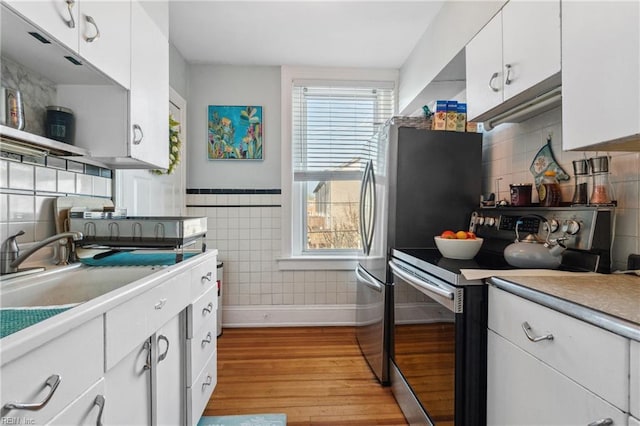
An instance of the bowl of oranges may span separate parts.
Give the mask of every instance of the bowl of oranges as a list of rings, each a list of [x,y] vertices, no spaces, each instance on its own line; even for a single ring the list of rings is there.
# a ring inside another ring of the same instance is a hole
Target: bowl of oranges
[[[476,237],[476,236],[473,232],[465,231],[459,231],[455,232],[450,230],[446,230],[439,235],[434,237],[436,245],[441,254],[447,258],[464,260],[473,259],[480,249],[484,239]]]

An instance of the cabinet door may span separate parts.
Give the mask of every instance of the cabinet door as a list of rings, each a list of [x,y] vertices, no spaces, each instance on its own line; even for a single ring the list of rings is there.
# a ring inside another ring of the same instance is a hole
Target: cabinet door
[[[503,102],[502,38],[502,14],[498,13],[467,45],[465,50],[466,54],[467,107],[469,121],[473,121],[478,116]]]
[[[93,385],[47,424],[64,426],[73,425],[96,424],[101,425],[104,419],[104,411],[106,403],[104,396],[104,379],[100,379],[97,383]]]
[[[640,3],[636,1],[602,2],[577,2],[567,1],[562,3],[562,81],[563,149],[568,150],[581,148],[603,142],[640,134],[640,37]]]
[[[132,18],[131,69],[130,102],[131,106],[130,131],[130,153],[131,157],[160,168],[168,168],[169,131],[168,127],[169,113],[168,42],[166,38],[138,1],[133,1],[131,7]]]
[[[586,425],[601,419],[609,418],[613,420],[613,425],[624,425],[628,422],[626,414],[590,392],[489,329],[488,335],[487,396],[487,425],[541,425],[545,424],[570,425]]]
[[[88,61],[124,87],[129,88],[130,83],[131,45],[131,5],[129,1],[84,1],[79,4],[79,25],[80,29],[79,54]]]
[[[157,347],[156,368],[155,375],[156,379],[155,392],[156,397],[154,402],[155,406],[156,419],[155,423],[159,425],[168,425],[172,426],[183,424],[184,420],[184,404],[186,389],[184,381],[184,363],[183,358],[184,336],[182,322],[179,314],[158,330],[155,336]]]
[[[138,346],[105,374],[105,398],[108,402],[105,407],[105,424],[116,425],[151,425],[151,377],[150,373],[151,357],[151,340],[148,340]]]
[[[30,21],[76,53],[78,50],[78,6],[76,1],[54,0],[31,1],[19,0],[3,0],[3,3],[7,4],[15,11]]]
[[[504,87],[504,97],[505,101],[544,80],[560,71],[560,4],[559,0],[542,2],[520,1],[512,0],[504,6],[502,11],[503,27],[503,39]]]

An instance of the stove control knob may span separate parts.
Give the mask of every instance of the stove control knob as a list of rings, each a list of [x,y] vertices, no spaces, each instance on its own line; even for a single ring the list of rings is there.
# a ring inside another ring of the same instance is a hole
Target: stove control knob
[[[551,219],[550,221],[549,219],[550,232],[553,233],[557,231],[558,230],[560,225],[556,219]]]
[[[481,216],[480,215],[477,219],[477,224],[480,225],[484,225],[485,221],[485,218]]]
[[[573,220],[567,220],[563,226],[563,231],[569,234],[570,235],[576,235],[580,230],[580,225],[577,221]]]
[[[491,217],[487,217],[489,218],[486,218],[485,223],[487,226],[492,227],[495,225],[495,218]]]

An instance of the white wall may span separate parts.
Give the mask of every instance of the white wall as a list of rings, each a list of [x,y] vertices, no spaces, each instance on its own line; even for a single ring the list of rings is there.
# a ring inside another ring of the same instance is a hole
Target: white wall
[[[280,149],[281,143],[280,120],[280,67],[257,67],[210,65],[190,65],[188,77],[188,133],[189,137],[188,148],[189,167],[187,173],[187,188],[224,188],[267,189],[280,188]],[[211,161],[207,159],[207,105],[251,105],[262,106],[264,123],[263,150],[264,160],[217,160]]]
[[[188,99],[188,72],[189,66],[178,50],[171,44],[169,46],[169,81],[170,87],[174,89],[184,100]]]

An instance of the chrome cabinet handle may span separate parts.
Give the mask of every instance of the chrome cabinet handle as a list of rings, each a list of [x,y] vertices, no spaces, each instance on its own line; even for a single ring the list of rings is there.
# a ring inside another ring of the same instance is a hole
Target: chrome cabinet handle
[[[73,16],[72,9],[75,4],[75,0],[66,0],[66,2],[69,14],[70,19],[67,22],[68,27],[73,29],[74,27],[75,29],[75,21]]]
[[[552,334],[550,333],[546,335],[534,337],[531,333],[531,327],[526,321],[522,323],[523,332],[524,331],[526,336],[529,340],[533,342],[537,342],[545,340],[553,340],[554,338]]]
[[[143,367],[143,371],[151,370],[151,344],[149,340],[148,340],[144,342],[143,349],[148,351],[147,352],[147,356],[145,364]]]
[[[144,137],[144,134],[140,125],[134,123],[133,128],[133,145],[137,145],[141,143]],[[138,134],[139,138],[136,137]]]
[[[85,39],[87,43],[91,43],[96,39],[100,37],[100,32],[98,27],[93,17],[86,14],[85,18],[87,22],[91,24],[95,27],[96,33],[94,36],[90,37],[85,37]]]
[[[160,301],[155,304],[154,307],[155,310],[161,310],[165,305],[167,301],[167,299],[165,298],[161,299],[160,300]]]
[[[202,311],[203,316],[204,316],[209,313],[211,313],[213,309],[213,305],[211,301],[207,306],[208,307],[203,308]]]
[[[494,80],[499,76],[498,72],[494,72],[491,77],[488,84],[490,89],[494,92],[498,92],[499,90],[499,88],[493,86],[493,84]]]
[[[44,386],[52,388],[47,395],[41,402],[35,403],[30,403],[10,402],[5,404],[3,408],[10,410],[12,409],[27,410],[38,410],[44,407],[49,401],[55,392],[59,385],[61,381],[61,376],[53,374],[46,381]]]
[[[166,359],[169,349],[169,341],[167,337],[163,335],[159,335],[158,338],[158,346],[160,345],[160,341],[164,341],[166,344],[166,348],[164,352],[158,357],[158,363],[159,363],[165,359]]]
[[[202,391],[204,391],[206,387],[206,386],[210,386],[212,383],[212,376],[208,375],[207,376],[207,381],[202,383]]]
[[[506,71],[505,85],[509,85],[511,84],[513,80],[510,79],[510,74],[512,66],[509,64],[507,64],[505,65]]]
[[[98,418],[97,416],[96,426],[102,426],[103,424],[102,419],[105,402],[105,397],[102,395],[97,395],[94,401],[94,405],[96,405],[99,407]]]
[[[212,273],[211,271],[201,277],[201,281],[206,281],[204,280],[211,282],[212,280]]]
[[[614,424],[614,421],[610,418],[604,418],[588,424],[588,426],[609,426]]]
[[[211,343],[212,341],[212,333],[210,332],[208,332],[206,338],[202,340],[201,346],[204,347],[206,346],[204,345]]]

